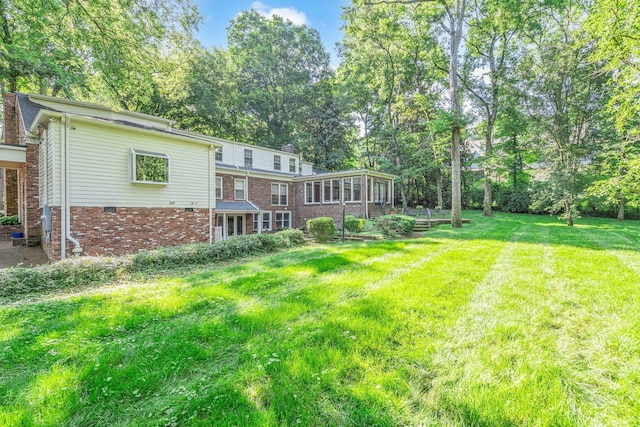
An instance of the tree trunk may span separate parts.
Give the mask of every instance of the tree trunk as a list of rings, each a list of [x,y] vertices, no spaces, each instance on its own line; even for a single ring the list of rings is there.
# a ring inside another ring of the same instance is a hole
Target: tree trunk
[[[574,226],[573,216],[572,213],[573,205],[573,201],[566,201],[565,204],[565,212],[567,216],[567,226],[571,227]]]
[[[452,188],[451,195],[452,199],[451,212],[451,228],[462,228],[461,177],[461,163],[460,154],[462,109],[460,101],[460,90],[458,80],[458,54],[460,45],[462,38],[462,34],[466,4],[466,0],[456,0],[455,11],[448,10],[449,19],[450,53],[449,76],[451,112],[453,118],[451,148],[452,180]]]
[[[625,209],[626,199],[625,197],[621,197],[619,205],[619,209],[617,217],[618,220],[623,221],[625,216]]]
[[[492,215],[492,196],[490,176],[490,162],[492,154],[492,142],[493,122],[490,115],[487,125],[487,129],[485,135],[485,164],[483,169],[484,173],[484,188],[483,211],[483,216],[487,217]]]
[[[462,228],[461,201],[461,172],[460,149],[461,129],[459,125],[454,125],[452,132],[452,145],[451,149],[452,163],[452,188],[451,223],[452,228]]]
[[[440,208],[444,207],[443,206],[443,178],[441,172],[439,175],[438,173],[437,186],[437,203]]]

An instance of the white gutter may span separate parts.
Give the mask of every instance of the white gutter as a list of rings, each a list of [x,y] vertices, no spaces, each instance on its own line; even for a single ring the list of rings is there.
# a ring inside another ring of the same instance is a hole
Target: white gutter
[[[61,174],[62,172],[61,189],[62,194],[61,201],[61,259],[66,258],[66,242],[67,240],[75,245],[72,251],[74,255],[78,255],[83,251],[79,242],[70,235],[70,221],[69,184],[69,175],[67,166],[69,157],[69,145],[70,115],[65,113],[64,115],[61,115]]]

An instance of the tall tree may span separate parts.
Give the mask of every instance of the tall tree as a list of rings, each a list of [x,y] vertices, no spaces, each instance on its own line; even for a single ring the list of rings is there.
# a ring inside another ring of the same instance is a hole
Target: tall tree
[[[439,49],[448,57],[448,66],[442,67],[447,73],[449,92],[449,112],[451,135],[452,218],[451,223],[452,227],[461,227],[462,223],[461,208],[461,171],[460,150],[463,119],[462,109],[461,88],[459,81],[459,57],[464,27],[464,20],[468,0],[399,0],[395,1],[373,0],[354,0],[352,9],[361,10],[363,15],[377,16],[379,8],[385,10],[389,18],[385,21],[381,31],[375,34],[375,38],[384,38],[386,31],[397,31],[406,28],[425,29],[427,37],[422,37],[423,43],[422,52],[434,52],[432,44],[436,44],[440,41],[447,40]],[[433,56],[419,56],[418,64],[424,64],[427,60],[433,67]],[[388,54],[389,60],[386,65],[394,66],[388,70],[396,70],[396,65],[393,55]],[[405,49],[404,44],[395,49]],[[350,25],[357,30],[358,26]],[[389,107],[388,112],[394,112]],[[391,77],[395,77],[392,71]],[[407,198],[402,196],[403,200]]]
[[[101,97],[114,101],[124,108],[136,109],[143,98],[149,95],[151,77],[156,59],[160,57],[164,44],[171,38],[183,32],[188,33],[197,27],[200,18],[192,0],[171,0],[164,2],[149,0],[52,0],[42,1],[20,0],[0,0],[0,34],[2,58],[0,62],[0,78],[11,91],[26,90],[55,95],[61,92],[71,97],[92,92],[92,98]]]
[[[485,142],[484,165],[484,185],[483,216],[492,216],[491,172],[494,162],[493,156],[494,130],[499,110],[506,92],[504,87],[507,83],[507,67],[516,65],[512,62],[517,58],[513,53],[516,35],[530,25],[531,20],[526,17],[527,2],[516,2],[501,0],[494,1],[472,0],[469,9],[469,28],[466,35],[466,49],[464,68],[464,82],[465,88],[479,106],[484,116],[484,138]]]
[[[252,142],[258,142],[272,148],[280,149],[285,144],[294,142],[296,134],[303,119],[300,114],[306,106],[312,103],[312,98],[315,93],[314,84],[330,76],[329,56],[324,49],[318,32],[303,25],[299,26],[278,16],[267,18],[253,10],[243,12],[232,21],[228,31],[229,51],[237,69],[237,85],[240,103],[245,113],[253,119]]]
[[[598,112],[602,110],[607,100],[606,77],[597,72],[598,67],[589,61],[594,45],[581,43],[585,37],[581,26],[585,13],[582,3],[568,1],[560,3],[557,8],[542,11],[542,29],[528,48],[529,54],[523,66],[523,71],[528,77],[531,115],[535,120],[546,161],[550,168],[549,179],[554,210],[560,211],[570,227],[577,215],[576,203],[577,195],[581,192],[580,175],[585,165],[595,151],[594,143],[598,142],[599,117]]]

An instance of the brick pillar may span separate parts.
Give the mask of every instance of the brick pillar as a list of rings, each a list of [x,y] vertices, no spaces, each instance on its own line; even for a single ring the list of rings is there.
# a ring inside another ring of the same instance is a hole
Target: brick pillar
[[[5,212],[7,216],[18,215],[19,211],[18,206],[18,170],[12,169],[5,169]]]
[[[40,217],[41,213],[39,207],[39,152],[38,145],[33,143],[27,143],[25,171],[25,192],[26,212],[23,219],[23,223],[25,227],[25,233],[28,238],[31,245],[40,240],[41,232],[41,221]]]

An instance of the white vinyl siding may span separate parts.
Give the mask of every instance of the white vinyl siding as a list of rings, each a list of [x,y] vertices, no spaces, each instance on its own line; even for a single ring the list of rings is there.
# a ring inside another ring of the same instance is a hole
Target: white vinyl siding
[[[36,96],[31,100],[36,103],[56,110],[60,110],[72,114],[80,114],[90,116],[99,117],[111,120],[115,120],[131,122],[163,130],[168,128],[169,121],[165,119],[160,118],[137,113],[129,114],[125,112],[116,112],[102,106],[93,104],[79,105],[72,103],[59,102],[49,99],[41,98]],[[73,117],[70,119],[73,121]]]
[[[296,165],[299,163],[299,156],[278,150],[274,150],[256,146],[248,146],[245,144],[221,141],[222,146],[222,160],[216,160],[225,165],[231,165],[245,167],[244,158],[245,160],[245,150],[252,150],[252,168],[267,171],[272,171],[290,173],[297,173]],[[280,169],[275,168],[276,163],[275,156],[280,156]],[[290,165],[293,160],[294,167],[293,171],[286,165]]]
[[[48,203],[47,200],[48,191],[47,190],[47,168],[48,164],[47,149],[48,131],[44,131],[43,139],[39,146],[38,164],[39,176],[39,207],[41,207]]]
[[[70,177],[70,201],[73,206],[88,206],[206,208],[208,204],[208,180],[209,176],[208,153],[208,146],[174,139],[160,134],[156,135],[134,129],[75,121],[71,119],[72,126],[69,137],[70,143],[70,156],[68,164]],[[171,183],[167,185],[132,185],[130,181],[130,152],[131,148],[152,152],[166,153],[171,159]],[[57,179],[58,189],[60,183]]]
[[[301,165],[301,175],[305,175],[304,176],[313,174],[313,164],[308,162],[302,162]]]

